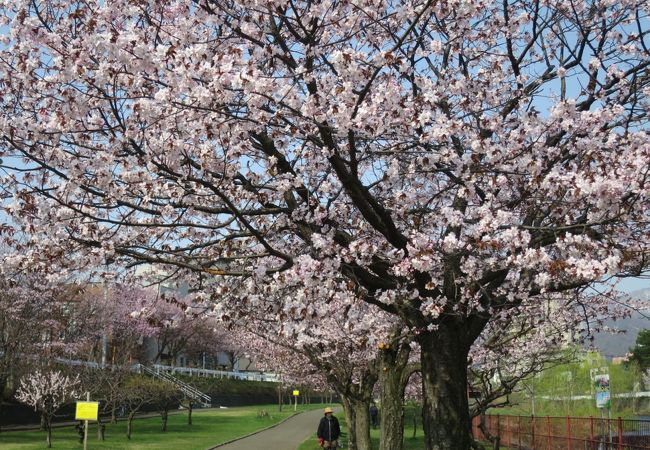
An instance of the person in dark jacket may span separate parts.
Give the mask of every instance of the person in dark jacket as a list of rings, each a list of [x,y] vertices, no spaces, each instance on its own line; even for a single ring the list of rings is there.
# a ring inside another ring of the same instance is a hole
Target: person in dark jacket
[[[378,409],[375,403],[372,403],[369,410],[371,422],[372,427],[375,429],[377,428],[379,424],[378,415]]]
[[[321,446],[326,449],[336,449],[338,445],[338,439],[340,435],[340,426],[337,418],[333,414],[332,408],[328,407],[324,409],[324,416],[320,421],[317,433]]]

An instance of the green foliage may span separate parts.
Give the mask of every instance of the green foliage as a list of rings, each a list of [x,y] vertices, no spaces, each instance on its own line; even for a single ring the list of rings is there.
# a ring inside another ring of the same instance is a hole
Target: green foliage
[[[589,352],[580,356],[578,360],[553,367],[523,381],[520,386],[520,391],[510,396],[512,407],[489,410],[489,414],[504,414],[548,416],[600,416],[600,410],[596,408],[594,388],[592,384],[592,369],[603,369],[609,373],[612,398],[612,415],[630,417],[650,412],[650,406],[647,399],[625,399],[615,398],[616,394],[642,390],[640,372],[636,366],[617,365],[609,363],[598,352]],[[584,399],[570,398],[584,395]]]
[[[177,378],[182,380],[213,397],[217,397],[223,395],[235,395],[261,397],[266,396],[277,397],[277,383],[244,380],[223,378],[204,378],[174,375]]]
[[[640,331],[635,342],[635,347],[631,351],[630,361],[637,364],[641,371],[644,372],[650,368],[650,329],[645,329]]]

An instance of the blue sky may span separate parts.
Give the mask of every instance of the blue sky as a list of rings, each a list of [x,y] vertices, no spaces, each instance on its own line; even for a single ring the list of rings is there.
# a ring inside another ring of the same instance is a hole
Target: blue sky
[[[646,277],[640,278],[630,278],[622,280],[619,285],[619,290],[626,292],[631,292],[639,290],[644,289],[650,288],[650,274],[646,274]]]

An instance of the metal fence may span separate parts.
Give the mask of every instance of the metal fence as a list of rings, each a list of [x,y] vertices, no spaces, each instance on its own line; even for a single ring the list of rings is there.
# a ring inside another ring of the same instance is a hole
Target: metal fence
[[[611,419],[588,417],[549,417],[490,415],[484,417],[484,425],[489,435],[499,437],[501,445],[515,449],[528,450],[633,450],[650,449],[650,421],[623,419],[619,418]],[[480,428],[481,418],[477,417],[473,422],[473,428],[474,436],[479,439],[489,439]]]

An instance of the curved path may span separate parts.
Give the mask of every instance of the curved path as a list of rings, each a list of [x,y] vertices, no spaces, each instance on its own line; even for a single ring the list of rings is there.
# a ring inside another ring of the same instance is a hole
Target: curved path
[[[217,450],[295,450],[304,441],[308,438],[314,436],[318,427],[319,420],[323,415],[322,409],[304,412],[296,415],[273,427],[241,439],[229,443],[214,447],[213,448]],[[314,438],[314,449],[319,448]]]

